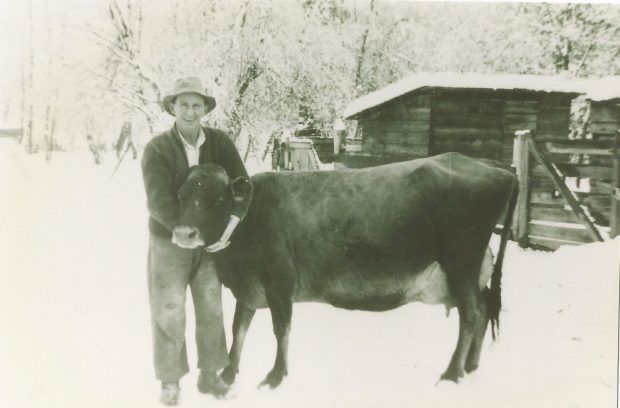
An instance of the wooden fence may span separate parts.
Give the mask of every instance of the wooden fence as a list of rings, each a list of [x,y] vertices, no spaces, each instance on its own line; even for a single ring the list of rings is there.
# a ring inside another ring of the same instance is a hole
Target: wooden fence
[[[620,133],[612,140],[578,140],[536,139],[530,130],[516,132],[513,160],[520,182],[519,198],[513,226],[513,235],[521,246],[555,249],[561,245],[602,241],[601,226],[609,226],[609,237],[614,237],[620,233]]]

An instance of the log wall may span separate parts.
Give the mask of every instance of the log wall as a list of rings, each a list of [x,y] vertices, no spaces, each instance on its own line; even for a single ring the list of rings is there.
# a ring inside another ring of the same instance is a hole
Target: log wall
[[[435,90],[433,94],[431,119],[432,127],[430,145],[431,155],[452,151],[457,151],[473,157],[484,157],[500,160],[504,134],[503,130],[504,126],[503,119],[504,115],[505,101],[494,94],[489,92],[462,90]],[[512,134],[510,140],[512,144]]]
[[[566,139],[569,131],[570,103],[573,95],[568,94],[516,91],[470,90],[435,90],[432,102],[432,120],[430,144],[432,155],[450,151],[458,151],[474,157],[484,157],[511,163],[512,157],[514,132],[520,130],[530,130],[540,137],[550,139]]]
[[[396,99],[359,119],[359,125],[361,130],[362,146],[362,152],[367,155],[384,156],[399,156],[411,159],[429,156],[430,114],[430,94],[415,94]]]
[[[590,107],[590,117],[589,130],[592,134],[594,139],[597,140],[605,139],[612,140],[620,129],[620,105],[615,103],[603,102],[591,102]]]
[[[569,131],[570,103],[573,95],[515,90],[511,91],[458,89],[435,89],[404,95],[365,113],[358,118],[358,124],[361,152],[347,152],[347,156],[376,156],[378,162],[387,162],[425,157],[451,151],[456,151],[475,157],[485,157],[511,164],[512,158],[514,131],[527,129],[541,137],[555,140],[566,139]]]

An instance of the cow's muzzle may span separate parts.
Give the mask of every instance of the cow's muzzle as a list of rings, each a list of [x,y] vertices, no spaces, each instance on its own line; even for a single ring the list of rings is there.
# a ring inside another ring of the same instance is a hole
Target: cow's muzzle
[[[201,246],[206,245],[200,233],[199,229],[192,227],[183,226],[179,226],[174,229],[172,239],[172,243],[173,243],[182,248],[186,248],[191,249]]]

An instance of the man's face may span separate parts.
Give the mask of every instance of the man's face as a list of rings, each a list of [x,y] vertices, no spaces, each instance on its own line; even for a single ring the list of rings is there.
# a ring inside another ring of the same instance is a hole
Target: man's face
[[[200,126],[200,120],[206,113],[206,107],[204,99],[202,96],[195,94],[182,94],[178,96],[172,104],[172,109],[175,115],[177,123],[184,128],[196,128]]]

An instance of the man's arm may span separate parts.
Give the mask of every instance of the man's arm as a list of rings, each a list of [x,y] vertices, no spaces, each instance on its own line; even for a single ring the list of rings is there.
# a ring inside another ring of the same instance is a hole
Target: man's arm
[[[223,134],[222,141],[223,145],[221,146],[219,162],[226,171],[231,180],[241,176],[249,178],[247,171],[241,158],[233,142],[227,135]],[[238,224],[246,215],[250,205],[251,199],[240,202],[233,202],[233,206],[228,224],[220,239],[215,243],[205,248],[206,252],[216,252],[225,249],[230,243],[230,238]]]
[[[232,140],[227,136],[221,139],[223,140],[223,145],[221,151],[220,163],[227,173],[231,180],[241,176],[245,177],[249,179],[248,173],[236,147]],[[233,202],[232,215],[238,217],[240,221],[244,218],[249,208],[251,200],[247,200],[242,202]]]
[[[178,222],[179,212],[179,204],[174,187],[174,175],[161,154],[153,144],[148,144],[144,151],[142,162],[142,169],[145,188],[147,199],[147,206],[151,217],[164,226],[171,232],[172,232]]]

